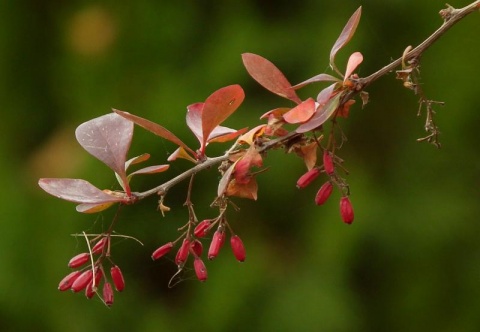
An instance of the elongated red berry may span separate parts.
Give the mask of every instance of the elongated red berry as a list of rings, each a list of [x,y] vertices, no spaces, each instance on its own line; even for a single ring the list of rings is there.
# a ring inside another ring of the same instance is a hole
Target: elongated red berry
[[[175,263],[178,265],[176,266],[181,265],[185,263],[188,257],[189,253],[190,246],[190,242],[186,237],[183,241],[181,246],[177,253],[175,260]]]
[[[297,183],[297,187],[300,188],[304,188],[307,186],[317,178],[320,173],[320,171],[317,167],[313,168],[304,174],[298,179]]]
[[[111,267],[111,269],[110,271],[113,282],[117,291],[122,292],[125,287],[125,283],[123,275],[119,267],[115,265],[116,266]]]
[[[91,269],[87,269],[89,270],[84,271],[74,282],[71,287],[72,291],[74,292],[78,292],[84,290],[91,281],[92,279],[93,273]]]
[[[246,253],[245,248],[242,241],[240,237],[236,235],[233,235],[230,239],[230,241],[233,253],[237,260],[241,262],[244,262],[246,257]]]
[[[194,267],[196,275],[199,280],[203,282],[207,280],[208,276],[206,267],[203,261],[198,257],[196,257],[194,261]]]
[[[332,157],[329,151],[327,150],[325,150],[323,156],[323,163],[325,171],[328,175],[332,175],[334,172],[334,166]]]
[[[68,262],[68,267],[72,268],[76,268],[81,266],[85,264],[89,259],[89,253],[83,253],[79,254],[70,259],[69,264]]]
[[[90,299],[95,295],[95,291],[93,287],[93,279],[87,286],[85,290],[85,296],[89,299]]]
[[[72,285],[75,281],[82,273],[81,271],[73,271],[62,279],[59,284],[58,287],[58,288],[60,291],[64,291],[71,288]]]
[[[203,251],[203,246],[201,242],[199,240],[195,239],[192,243],[191,241],[191,246],[190,246],[192,251],[195,256],[201,256],[201,255]]]
[[[197,225],[194,230],[194,236],[198,238],[202,238],[202,237],[206,236],[209,230],[210,224],[211,226],[210,220],[206,219],[208,220],[204,220],[197,224]]]
[[[92,251],[93,254],[98,254],[102,252],[104,248],[107,243],[109,238],[107,237],[103,237],[93,246]]]
[[[322,185],[318,191],[316,195],[315,200],[316,205],[321,205],[325,203],[330,196],[333,190],[333,184],[329,181],[328,181]]]
[[[341,198],[340,203],[340,212],[342,219],[345,223],[350,224],[353,222],[354,218],[354,213],[352,205],[349,199],[349,197],[345,196]]]
[[[105,282],[103,286],[103,299],[105,303],[107,306],[111,306],[113,304],[114,300],[114,296],[111,284],[109,282]]]
[[[214,234],[209,248],[208,255],[208,259],[211,260],[215,258],[218,254],[225,240],[225,232],[222,230],[216,230]]]
[[[168,242],[155,250],[152,255],[152,259],[155,260],[159,259],[168,253],[173,247],[173,242]]]

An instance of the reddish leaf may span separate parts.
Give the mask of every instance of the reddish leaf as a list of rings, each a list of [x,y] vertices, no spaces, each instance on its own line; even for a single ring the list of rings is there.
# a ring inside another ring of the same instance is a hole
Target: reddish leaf
[[[178,145],[178,146],[182,147],[191,154],[195,155],[194,151],[191,149],[184,143],[178,137],[162,126],[148,120],[129,113],[114,109],[113,110],[114,112],[138,125],[151,132]]]
[[[288,123],[293,124],[298,123],[302,123],[306,121],[311,118],[315,111],[315,102],[312,98],[308,98],[308,99],[295,107],[288,112],[283,115],[284,120]]]
[[[311,83],[318,82],[340,82],[340,79],[337,78],[328,74],[323,73],[313,77],[294,86],[293,85],[293,89],[298,89],[303,87]]]
[[[275,65],[268,60],[258,55],[250,53],[243,53],[242,58],[243,62],[249,74],[261,85],[268,90],[280,96],[291,100],[299,104],[301,101],[285,76]]]
[[[334,45],[331,50],[330,57],[330,66],[338,72],[338,70],[334,64],[334,60],[337,52],[348,43],[354,34],[360,20],[362,7],[360,6],[352,15],[348,21]]]
[[[112,113],[91,120],[84,123],[77,127],[75,134],[78,141],[84,149],[98,159],[103,162],[119,175],[123,183],[126,183],[126,177],[125,168],[126,156],[130,146],[133,134],[133,123],[114,113]]]
[[[313,117],[307,122],[303,124],[296,129],[296,132],[301,133],[307,132],[314,129],[318,127],[328,120],[333,113],[337,110],[340,100],[343,95],[342,93],[338,93],[332,98],[328,102],[324,107],[317,111]]]
[[[363,55],[359,52],[355,52],[350,56],[348,61],[345,75],[344,79],[344,83],[346,81],[358,66],[363,60]]]
[[[202,124],[202,138],[203,140],[201,150],[203,152],[207,141],[214,129],[229,117],[239,106],[243,102],[245,95],[243,89],[238,85],[231,85],[222,88],[214,92],[206,99],[201,116]]]
[[[238,160],[235,164],[235,168],[234,175],[237,183],[241,184],[245,184],[249,182],[252,176],[249,174],[250,168],[254,166],[259,167],[263,166],[263,161],[261,155],[252,144],[243,157]]]
[[[125,197],[110,195],[99,189],[87,181],[80,179],[73,179],[43,178],[39,180],[39,186],[48,193],[59,198],[69,201],[77,203],[100,204],[111,202],[121,202],[125,200]]]
[[[271,110],[263,114],[260,118],[261,119],[267,118],[268,119],[273,118],[271,117],[278,119],[282,119],[284,114],[291,110],[291,108],[278,108]]]

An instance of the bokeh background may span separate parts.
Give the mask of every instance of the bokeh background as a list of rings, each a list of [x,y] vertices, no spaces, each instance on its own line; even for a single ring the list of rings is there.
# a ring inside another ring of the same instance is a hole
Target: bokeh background
[[[371,103],[363,110],[356,104],[348,120],[340,122],[349,140],[339,153],[345,160],[357,219],[349,228],[339,220],[337,192],[324,207],[316,207],[312,201],[321,181],[299,192],[294,185],[305,169],[300,159],[276,150],[264,161],[271,169],[259,177],[259,201],[236,200],[241,210],[227,216],[247,247],[247,262],[238,264],[226,246],[215,261],[207,263],[209,280],[202,284],[196,281],[192,270],[185,271],[182,282],[170,289],[166,284],[175,271],[171,258],[152,263],[149,255],[158,246],[175,238],[177,229],[186,221],[184,183],[170,192],[167,203],[173,210],[163,219],[157,210],[154,197],[123,211],[116,231],[142,240],[144,247],[131,239],[114,242],[113,259],[123,269],[127,286],[110,310],[97,299],[87,300],[82,294],[60,293],[56,285],[69,272],[66,265],[71,256],[86,250],[85,241],[70,234],[105,230],[113,216],[114,208],[97,216],[76,214],[74,204],[55,199],[37,188],[38,177],[83,177],[101,188],[116,188],[114,176],[103,164],[88,155],[75,141],[74,130],[78,124],[118,108],[159,122],[192,145],[197,142],[184,123],[186,105],[203,100],[219,87],[240,83],[248,96],[242,106],[225,124],[237,128],[257,125],[264,111],[292,104],[265,91],[247,75],[240,58],[241,52],[255,52],[273,61],[294,84],[328,69],[329,50],[354,9],[363,4],[363,17],[353,41],[339,54],[337,62],[341,68],[352,51],[361,51],[365,58],[358,74],[367,75],[400,56],[406,46],[418,44],[441,24],[438,14],[445,1],[381,0],[352,1],[273,1],[269,0],[221,1],[38,1],[0,1],[0,77],[1,129],[0,254],[0,331],[13,331],[480,331],[480,282],[480,175],[478,94],[479,16],[475,13],[457,25],[421,57],[422,86],[431,99],[446,101],[446,107],[438,108],[437,122],[442,132],[440,150],[415,140],[423,135],[423,118],[417,118],[417,98],[390,74],[369,88]],[[137,127],[130,157],[147,151],[153,155],[150,164],[163,163],[176,147]],[[200,219],[214,216],[216,211],[208,207],[216,192],[217,174],[214,169],[197,177],[193,198]],[[188,168],[188,162],[178,161],[164,174],[134,179],[135,190],[147,189]],[[318,84],[301,90],[301,97],[314,96],[323,87]],[[211,146],[211,155],[222,152],[227,146]],[[450,4],[461,7],[469,1],[459,0]]]

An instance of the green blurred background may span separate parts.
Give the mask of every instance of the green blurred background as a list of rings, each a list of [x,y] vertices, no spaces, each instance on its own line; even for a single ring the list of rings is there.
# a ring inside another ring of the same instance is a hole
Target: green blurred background
[[[69,272],[66,265],[70,257],[85,250],[85,242],[69,235],[74,233],[102,231],[113,217],[113,209],[98,216],[76,214],[73,204],[53,198],[37,188],[38,177],[83,177],[101,188],[115,188],[114,174],[75,143],[74,130],[80,123],[109,112],[112,106],[157,121],[194,146],[196,140],[183,123],[187,104],[203,100],[221,86],[238,83],[247,91],[245,103],[225,124],[237,128],[257,125],[264,111],[292,104],[267,92],[248,76],[239,57],[244,51],[264,55],[282,69],[293,84],[327,70],[329,50],[351,13],[363,4],[363,16],[355,38],[337,57],[341,68],[352,51],[362,51],[365,59],[358,72],[366,76],[399,56],[406,46],[418,44],[442,23],[437,14],[445,0],[425,1],[402,0],[330,1],[307,0],[183,1],[38,1],[0,1],[0,74],[2,182],[0,236],[0,331],[8,331],[356,331],[480,331],[480,203],[480,175],[478,95],[479,16],[475,13],[457,25],[422,57],[422,86],[430,98],[447,102],[437,115],[443,149],[415,142],[423,133],[423,118],[416,118],[417,98],[390,74],[369,88],[371,100],[365,110],[356,104],[348,121],[340,121],[349,139],[340,154],[346,161],[357,220],[348,228],[338,217],[338,193],[322,208],[312,203],[321,181],[299,193],[294,184],[305,169],[300,159],[272,151],[264,162],[271,170],[259,176],[259,201],[236,200],[242,211],[228,214],[229,220],[246,245],[248,259],[243,265],[236,262],[227,247],[214,262],[207,262],[209,280],[201,285],[190,269],[183,274],[184,281],[172,289],[166,286],[175,269],[171,261],[152,262],[149,255],[156,247],[176,237],[176,229],[186,221],[184,183],[172,191],[165,202],[174,209],[164,219],[158,214],[155,197],[123,211],[116,231],[139,238],[145,246],[128,240],[114,242],[113,259],[124,270],[127,286],[110,310],[97,299],[88,300],[81,294],[62,293],[57,290],[58,281]],[[130,157],[147,151],[153,155],[149,164],[163,163],[176,147],[137,127]],[[218,176],[214,170],[198,176],[193,197],[200,219],[216,215],[208,206],[215,194]],[[186,161],[176,161],[167,173],[134,180],[135,191],[150,188],[189,167]],[[301,97],[316,96],[321,84],[302,89]],[[220,153],[227,146],[211,146],[211,154]],[[458,8],[469,2],[460,0],[450,3]]]

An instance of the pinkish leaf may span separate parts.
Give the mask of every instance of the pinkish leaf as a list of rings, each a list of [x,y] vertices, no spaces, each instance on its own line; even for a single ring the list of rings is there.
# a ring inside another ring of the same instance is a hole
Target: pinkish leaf
[[[333,113],[337,110],[340,100],[343,95],[342,93],[338,93],[327,102],[321,109],[317,111],[311,119],[307,122],[303,124],[296,129],[296,132],[301,133],[307,132],[314,129],[318,127],[328,120]]]
[[[132,158],[128,160],[125,164],[125,170],[129,170],[128,169],[130,166],[131,165],[137,164],[145,161],[149,159],[150,158],[150,154],[146,153],[143,154]]]
[[[125,197],[110,195],[99,189],[87,181],[80,179],[56,178],[43,178],[38,181],[39,185],[43,190],[52,195],[65,200],[77,203],[98,204],[113,202],[121,202],[125,200]]]
[[[360,6],[352,15],[348,21],[334,45],[331,50],[330,57],[330,66],[338,72],[338,70],[335,65],[334,62],[335,57],[338,51],[348,43],[354,34],[360,20],[362,7]]]
[[[202,114],[204,105],[204,103],[196,103],[188,106],[187,107],[186,123],[187,125],[196,137],[201,145],[203,144],[202,118]]]
[[[243,128],[239,130],[236,130],[220,126],[218,126],[211,134],[209,140],[208,138],[208,143],[214,143],[212,142],[221,143],[226,142],[231,140],[245,133],[248,129],[249,128]]]
[[[321,91],[320,92],[317,97],[317,102],[319,105],[319,107],[321,107],[326,104],[331,97],[337,85],[337,83],[335,83],[325,88]]]
[[[298,89],[303,87],[311,83],[318,82],[340,82],[340,79],[337,78],[328,74],[322,73],[304,81],[294,86],[293,85],[293,89]]]
[[[204,151],[206,143],[214,129],[229,117],[239,106],[243,102],[245,95],[243,89],[238,85],[231,85],[219,89],[213,93],[206,99],[201,116],[202,124],[202,138],[203,140],[201,148],[202,154]]]
[[[268,90],[280,96],[291,100],[298,104],[302,102],[300,99],[292,88],[292,86],[282,72],[272,63],[268,60],[258,55],[250,53],[242,53],[242,59],[248,73],[261,85]]]
[[[154,165],[156,166],[151,166],[143,168],[132,173],[128,176],[129,178],[133,176],[133,175],[144,174],[153,174],[162,172],[166,171],[169,167],[171,165]]]
[[[344,79],[344,83],[346,81],[358,66],[363,60],[363,55],[359,52],[355,52],[350,56],[348,61]]]
[[[104,163],[120,176],[124,184],[126,184],[126,177],[125,168],[126,156],[130,146],[133,134],[133,123],[114,113],[112,113],[91,120],[84,123],[77,127],[75,134],[78,141],[85,150]]]
[[[195,155],[194,151],[191,149],[182,141],[175,135],[168,130],[162,126],[151,121],[129,113],[119,110],[113,109],[114,112],[140,126],[149,131],[182,147],[187,151],[193,155]]]
[[[284,120],[288,123],[293,124],[298,123],[302,123],[306,121],[311,118],[315,111],[315,102],[312,98],[308,98],[308,99],[295,107],[288,112],[283,115]]]

